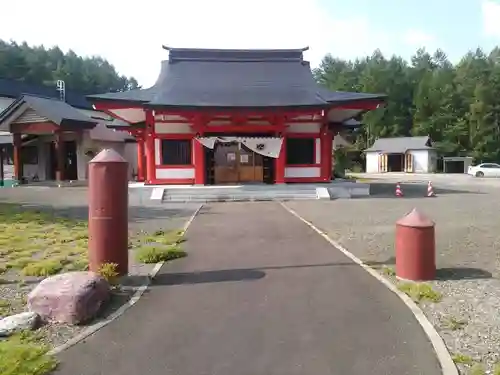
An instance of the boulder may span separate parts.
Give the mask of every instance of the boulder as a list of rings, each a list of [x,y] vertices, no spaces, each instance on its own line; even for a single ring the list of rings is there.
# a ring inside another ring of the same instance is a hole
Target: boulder
[[[90,272],[70,272],[49,277],[40,282],[31,292],[28,296],[28,307],[30,311],[35,312],[45,321],[73,324],[81,324],[89,321],[96,316],[100,309],[110,297],[110,287],[107,281],[96,273]]]
[[[40,316],[34,312],[25,312],[13,315],[4,318],[0,320],[0,337],[6,337],[11,335],[17,332],[25,330],[32,330],[36,328],[40,320]]]

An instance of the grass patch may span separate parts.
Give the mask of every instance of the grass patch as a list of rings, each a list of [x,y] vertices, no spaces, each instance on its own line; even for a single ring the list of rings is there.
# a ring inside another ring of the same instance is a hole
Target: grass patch
[[[486,375],[486,372],[483,365],[479,363],[474,363],[468,372],[468,375]]]
[[[452,356],[452,360],[457,364],[472,365],[474,362],[471,356],[458,353],[457,353]]]
[[[449,317],[445,319],[445,326],[449,329],[453,331],[459,330],[464,328],[467,324],[467,321],[458,319],[452,316]]]
[[[4,317],[8,315],[9,315],[11,308],[11,302],[7,300],[3,299],[0,299],[0,317]]]
[[[7,273],[9,279],[15,280],[22,276],[49,276],[67,270],[83,270],[87,265],[83,265],[82,256],[87,254],[88,240],[87,223],[83,220],[76,220],[59,217],[52,213],[22,207],[12,204],[0,204],[0,274]]]
[[[382,273],[387,276],[395,276],[396,274],[395,269],[392,267],[391,267],[386,266],[382,267]]]
[[[57,367],[57,361],[52,357],[46,355],[49,349],[47,346],[40,343],[41,336],[29,331],[26,331],[12,336],[5,340],[0,341],[0,374],[5,375],[44,375],[49,373]]]
[[[425,301],[436,302],[434,303],[440,302],[442,298],[442,294],[437,291],[433,290],[432,286],[428,284],[424,283],[418,283],[407,282],[398,284],[398,289],[406,294],[413,299],[414,302],[419,303]]]
[[[177,246],[157,246],[146,244],[136,250],[136,260],[139,262],[148,264],[153,263],[163,262],[184,257],[188,254],[179,247]]]
[[[34,276],[41,277],[41,276],[45,277],[57,274],[64,268],[64,266],[59,259],[48,259],[46,260],[40,260],[40,261],[27,264],[22,270],[22,274],[26,276]]]

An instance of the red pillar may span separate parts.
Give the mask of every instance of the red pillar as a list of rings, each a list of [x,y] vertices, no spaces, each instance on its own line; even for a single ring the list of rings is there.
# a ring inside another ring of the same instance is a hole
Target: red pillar
[[[112,149],[105,149],[89,162],[89,247],[89,271],[98,272],[102,265],[106,263],[113,263],[117,265],[117,271],[120,276],[126,275],[128,271],[128,164],[122,156]]]
[[[13,133],[13,154],[14,172],[14,176],[15,180],[19,183],[21,183],[23,175],[23,166],[21,160],[21,134],[17,133]]]
[[[327,128],[323,128],[320,134],[320,139],[321,161],[321,179],[326,182],[331,181],[332,169],[332,156],[333,140],[331,132]]]
[[[204,147],[201,142],[193,138],[192,142],[193,152],[193,162],[195,169],[195,184],[200,185],[205,185],[205,152]]]
[[[56,159],[56,181],[64,181],[65,177],[65,160],[64,143],[63,136],[62,132],[59,131],[54,134],[55,138],[54,143],[55,147]]]
[[[149,184],[153,184],[156,179],[155,147],[154,134],[154,116],[152,110],[146,110],[146,128],[144,136],[145,136],[146,168],[146,178],[145,182]]]
[[[144,132],[140,132],[136,135],[137,143],[137,181],[141,182],[145,181],[145,149]]]
[[[280,152],[279,157],[275,159],[275,183],[277,184],[281,184],[285,183],[285,177],[286,155],[286,137],[283,137],[283,140]]]

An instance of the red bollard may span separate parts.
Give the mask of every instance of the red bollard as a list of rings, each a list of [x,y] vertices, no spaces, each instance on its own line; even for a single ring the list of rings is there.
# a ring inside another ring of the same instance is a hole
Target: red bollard
[[[103,263],[117,263],[117,273],[121,276],[128,274],[128,162],[113,149],[105,149],[89,162],[89,270],[97,273]]]
[[[414,208],[410,213],[396,222],[396,236],[395,240],[396,262],[396,276],[401,279],[416,281],[431,280],[435,278],[436,274],[435,247],[435,223]]]

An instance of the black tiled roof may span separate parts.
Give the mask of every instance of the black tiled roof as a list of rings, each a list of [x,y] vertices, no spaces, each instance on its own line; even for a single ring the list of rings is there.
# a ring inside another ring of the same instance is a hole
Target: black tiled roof
[[[47,86],[30,84],[20,81],[2,78],[0,78],[0,97],[7,97],[16,99],[25,94],[54,98],[58,99],[60,94],[56,89],[55,85],[52,87]],[[85,95],[70,90],[66,90],[65,95],[66,102],[72,106],[84,109],[92,109],[91,103],[87,101]]]
[[[102,100],[132,102],[159,107],[209,108],[262,108],[295,107],[327,107],[329,103],[373,99],[382,100],[385,95],[332,92],[318,86],[314,80],[309,63],[303,60],[303,49],[287,50],[230,50],[167,48],[169,52],[169,60],[163,61],[159,78],[151,88],[134,90],[128,92],[91,95],[87,97],[92,101]]]
[[[85,115],[78,110],[67,103],[56,99],[50,98],[39,97],[31,95],[24,95],[14,102],[0,114],[0,130],[7,131],[11,130],[6,128],[4,122],[8,117],[14,114],[16,110],[24,104],[33,109],[38,114],[47,118],[52,122],[62,127],[80,126],[82,128],[93,128],[96,124],[98,122]]]

